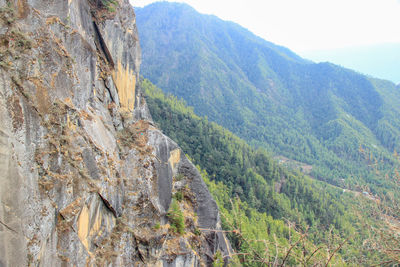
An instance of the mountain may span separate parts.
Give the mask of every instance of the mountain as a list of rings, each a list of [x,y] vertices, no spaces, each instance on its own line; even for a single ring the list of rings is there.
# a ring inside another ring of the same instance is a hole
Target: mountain
[[[332,264],[340,266],[368,266],[373,263],[387,261],[385,254],[378,250],[372,253],[366,244],[372,241],[370,234],[376,232],[370,228],[384,227],[375,216],[370,216],[370,209],[361,208],[363,202],[367,201],[367,206],[374,203],[373,197],[341,189],[310,178],[297,171],[291,171],[276,162],[269,153],[261,149],[255,149],[223,127],[198,116],[184,102],[171,95],[167,96],[158,88],[145,79],[141,83],[151,113],[155,123],[160,126],[163,132],[178,142],[191,159],[196,164],[218,204],[221,214],[223,228],[227,233],[235,252],[244,266],[274,266],[272,260],[282,266],[291,240],[298,240],[306,231],[307,235],[302,244],[295,245],[288,257],[289,265],[298,265],[301,261],[302,255],[309,255],[318,247],[323,251],[311,258],[305,266],[323,266],[327,264],[326,259],[330,257],[325,253],[330,247],[345,243],[345,247],[337,252]],[[376,244],[382,240],[373,240]],[[283,248],[276,252],[276,247]],[[331,239],[334,232],[335,240]]]
[[[0,173],[0,266],[212,266],[215,255],[229,259],[230,246],[221,230],[220,214],[216,203],[197,169],[187,158],[178,145],[154,126],[139,84],[140,49],[134,11],[127,0],[111,1],[106,0],[54,1],[41,0],[25,1],[0,1]]]
[[[400,149],[400,110],[398,104],[400,100],[400,90],[391,82],[371,78],[330,63],[314,63],[300,57],[288,49],[263,40],[235,23],[223,21],[214,16],[200,14],[188,5],[175,3],[159,2],[137,9],[137,21],[143,54],[142,74],[166,92],[184,99],[198,114],[227,128],[256,147],[263,147],[276,154],[312,166],[311,175],[316,178],[344,188],[363,190],[384,194],[394,186],[392,181],[382,179],[383,174],[392,174],[395,166],[393,152]]]
[[[392,43],[386,44],[364,46],[360,46],[345,48],[326,50],[314,50],[301,52],[301,55],[316,62],[329,61],[358,71],[362,73],[389,80],[399,84],[400,82],[400,72],[398,71],[400,68],[400,44]]]

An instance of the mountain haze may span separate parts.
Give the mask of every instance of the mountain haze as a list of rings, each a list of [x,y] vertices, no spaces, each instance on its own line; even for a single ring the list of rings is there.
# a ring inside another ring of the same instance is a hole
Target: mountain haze
[[[175,3],[161,2],[137,9],[137,21],[143,54],[142,74],[166,92],[184,99],[200,115],[206,115],[209,119],[222,125],[253,145],[265,147],[277,154],[309,164],[313,166],[311,174],[317,178],[344,187],[359,187],[359,183],[368,182],[370,190],[375,193],[391,187],[389,182],[382,183],[381,179],[374,174],[370,166],[372,161],[380,162],[379,168],[389,171],[393,166],[393,150],[399,150],[400,122],[400,110],[396,103],[400,103],[400,92],[394,83],[371,78],[330,63],[322,63],[316,64],[300,57],[288,49],[263,40],[237,24],[221,20],[214,16],[200,14],[188,5]]]
[[[305,57],[317,62],[328,61],[356,70],[362,73],[367,74],[392,81],[398,84],[400,83],[400,44],[392,43],[375,45],[365,46],[360,46],[327,50],[317,50],[305,51],[300,54]]]

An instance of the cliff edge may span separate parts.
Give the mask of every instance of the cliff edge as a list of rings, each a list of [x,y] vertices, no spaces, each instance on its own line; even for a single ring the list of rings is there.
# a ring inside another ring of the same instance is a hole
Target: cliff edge
[[[154,126],[139,85],[140,50],[134,12],[127,0],[0,0],[0,220],[0,266],[207,266],[212,264],[215,254],[219,249],[225,257],[230,255],[229,243],[221,231],[218,208],[197,170],[175,143]]]

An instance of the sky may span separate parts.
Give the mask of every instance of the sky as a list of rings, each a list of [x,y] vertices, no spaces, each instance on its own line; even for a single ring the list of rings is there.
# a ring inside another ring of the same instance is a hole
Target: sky
[[[385,43],[400,43],[400,0],[178,0],[174,2],[186,2],[202,14],[212,14],[222,19],[235,22],[268,41],[284,46],[300,54],[305,51],[316,50],[324,50],[358,46],[373,45]],[[156,0],[129,0],[133,6],[144,6]]]

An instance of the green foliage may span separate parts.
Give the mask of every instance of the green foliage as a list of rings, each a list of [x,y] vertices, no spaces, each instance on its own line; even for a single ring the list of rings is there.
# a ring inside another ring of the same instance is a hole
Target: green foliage
[[[171,226],[172,231],[180,234],[184,234],[185,226],[185,222],[183,213],[180,208],[178,203],[174,198],[171,203],[170,208],[167,214],[167,216],[169,219]]]
[[[215,267],[224,267],[224,261],[220,250],[219,250],[215,253],[214,257],[214,261],[212,266]]]
[[[241,225],[247,238],[252,240],[266,239],[273,250],[275,241],[281,246],[288,246],[291,230],[284,224],[284,219],[296,224],[299,231],[308,231],[309,243],[321,244],[326,242],[329,231],[342,238],[337,239],[336,246],[346,237],[352,236],[345,252],[341,252],[341,257],[346,260],[358,254],[363,238],[369,233],[359,226],[359,220],[353,215],[354,203],[358,201],[352,193],[311,179],[298,172],[291,172],[276,163],[266,151],[260,149],[256,150],[251,147],[227,130],[216,124],[195,115],[192,108],[187,107],[184,102],[173,96],[165,96],[162,91],[147,80],[143,80],[141,84],[147,98],[147,102],[153,118],[163,131],[177,142],[193,162],[201,167],[203,176],[222,213],[224,228],[232,230]],[[229,234],[233,246],[237,251],[248,253],[256,251],[260,254],[265,248],[263,244],[257,244],[250,249],[233,235]],[[281,251],[282,258],[285,252]],[[302,249],[297,249],[295,254]]]
[[[183,199],[183,195],[182,191],[180,191],[176,192],[173,196],[173,198],[177,200],[179,202],[181,202]]]
[[[200,236],[201,235],[201,231],[196,227],[193,232],[195,235]]]
[[[326,264],[327,255],[326,251],[335,249],[344,242],[342,238],[337,239],[337,235],[333,240],[325,231],[323,238],[318,241],[314,240],[310,240],[307,236],[295,231],[293,225],[289,226],[282,220],[277,220],[266,214],[259,212],[244,202],[237,198],[232,200],[229,195],[229,189],[222,182],[216,183],[210,180],[208,174],[198,167],[200,172],[210,191],[218,203],[222,217],[223,228],[229,231],[228,236],[234,249],[239,253],[233,260],[241,262],[240,266],[283,266],[285,261],[291,266],[295,265],[308,266],[322,266]],[[342,256],[339,252],[330,261],[339,266],[346,266]],[[310,256],[317,248],[325,248],[311,257]],[[289,248],[293,249],[288,253]]]
[[[184,175],[180,173],[176,175],[175,178],[176,181],[182,181],[180,180],[184,179]]]
[[[118,2],[115,0],[101,0],[103,6],[110,12],[115,12],[116,10],[117,5],[118,7]]]
[[[225,127],[255,147],[262,147],[282,156],[312,165],[311,175],[318,179],[343,188],[359,191],[365,185],[371,193],[383,196],[390,191],[398,192],[391,181],[382,180],[363,153],[358,150],[360,146],[369,151],[377,161],[380,172],[390,172],[394,165],[393,150],[400,151],[400,91],[393,83],[373,79],[329,63],[314,64],[299,57],[287,49],[262,40],[248,31],[233,23],[222,21],[215,17],[201,15],[187,5],[165,2],[150,5],[136,11],[143,55],[142,74],[164,90],[185,100],[199,114]]]
[[[158,221],[154,226],[155,231],[156,230],[159,230],[161,227],[160,223]]]
[[[209,177],[208,185],[221,210],[224,229],[233,231],[228,235],[235,250],[257,261],[249,263],[242,257],[239,262],[249,266],[257,265],[266,249],[277,254],[279,264],[314,266],[300,255],[312,254],[313,246],[322,247],[324,251],[338,247],[337,256],[330,262],[342,267],[347,263],[359,266],[365,264],[365,259],[373,260],[383,258],[379,251],[361,249],[370,233],[369,229],[378,225],[365,209],[357,209],[364,196],[357,197],[358,192],[367,191],[382,198],[400,198],[398,186],[394,181],[396,165],[393,151],[400,151],[400,90],[392,83],[370,78],[329,63],[316,64],[302,59],[287,49],[264,41],[237,25],[199,14],[185,4],[157,3],[136,11],[143,55],[142,73],[171,95],[167,96],[148,81],[142,82],[153,118],[167,135],[174,139],[203,171],[203,177]],[[264,148],[278,155],[312,166],[310,177],[296,171],[289,171],[276,163]],[[282,250],[276,251],[274,246],[288,248],[307,231],[306,250],[295,245],[289,256]],[[327,265],[327,254],[318,250],[316,261]],[[256,242],[242,242],[246,240],[264,240],[267,245]],[[288,226],[288,221],[296,225],[297,232]],[[343,240],[349,237],[347,244],[342,248]],[[197,117],[193,111],[207,117]],[[250,142],[250,146],[236,135]],[[219,123],[232,132],[210,121]],[[236,235],[239,228],[242,236]],[[186,102],[194,108],[186,107]],[[172,95],[181,97],[183,101]]]
[[[279,166],[264,150],[254,150],[243,141],[219,125],[210,122],[195,115],[192,109],[186,107],[184,102],[177,100],[174,96],[165,97],[160,89],[153,86],[148,80],[144,80],[141,84],[147,96],[147,101],[154,120],[159,124],[164,132],[179,143],[182,148],[191,158],[195,163],[200,165],[215,181],[221,181],[230,188],[232,196],[236,195],[250,203],[262,212],[268,211],[272,216],[277,217],[290,214],[292,218],[300,223],[302,221],[297,212],[293,212],[292,207],[307,205],[304,211],[310,222],[314,221],[313,214],[322,214],[332,206],[336,206],[339,214],[344,213],[344,207],[337,202],[335,195],[339,198],[341,191],[330,187],[322,188],[320,183],[313,181],[299,173],[292,173]],[[335,216],[327,215],[321,221],[328,227],[332,224]],[[321,199],[326,199],[321,205],[317,205]],[[315,207],[309,207],[315,203]],[[274,189],[279,186],[279,190]]]

